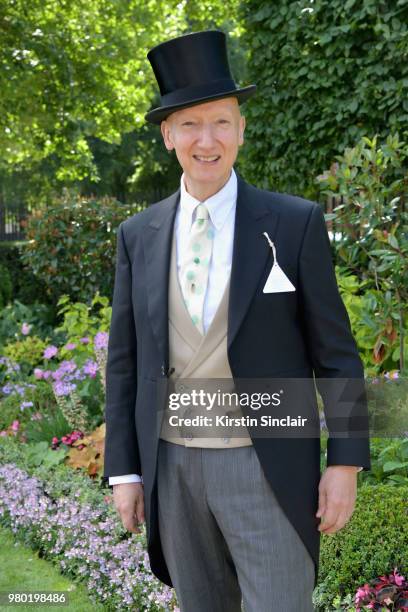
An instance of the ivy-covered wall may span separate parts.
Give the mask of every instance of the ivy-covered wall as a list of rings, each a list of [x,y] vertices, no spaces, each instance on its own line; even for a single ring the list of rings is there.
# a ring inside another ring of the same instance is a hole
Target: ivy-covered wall
[[[258,186],[315,198],[318,192],[313,178],[329,166],[338,152],[358,141],[361,135],[385,137],[390,131],[399,131],[400,137],[408,134],[408,0],[278,0],[250,0],[243,2],[242,8],[246,31],[242,41],[249,49],[249,82],[258,84],[257,94],[242,110],[247,118],[246,143],[243,152],[243,175]]]

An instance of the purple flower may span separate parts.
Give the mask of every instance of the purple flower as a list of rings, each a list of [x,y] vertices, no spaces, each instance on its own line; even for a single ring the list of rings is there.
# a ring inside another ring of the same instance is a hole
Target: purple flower
[[[29,401],[24,401],[26,402],[22,402],[22,404],[20,406],[20,410],[22,411],[26,408],[33,407],[33,402]]]
[[[62,381],[56,381],[53,385],[53,387],[54,391],[57,396],[65,396],[69,395],[72,391],[76,389],[76,385],[75,384],[69,383]]]
[[[67,350],[73,350],[75,349],[77,345],[74,343],[70,343],[66,344],[64,348]]]
[[[67,375],[74,372],[77,368],[75,362],[71,360],[64,360],[55,371],[51,372],[51,375],[54,380],[60,380],[64,378],[64,377],[69,378]]]
[[[108,347],[108,340],[109,336],[107,332],[98,332],[95,336],[94,341],[94,345],[96,349],[103,349]]]
[[[96,362],[90,359],[88,359],[86,363],[84,365],[82,369],[84,373],[88,375],[93,379],[96,375],[98,368],[98,366]]]
[[[82,337],[80,340],[80,342],[84,344],[88,344],[90,341],[88,337]]]
[[[51,345],[44,350],[43,357],[47,359],[51,359],[53,357],[58,353],[58,348],[52,345]]]

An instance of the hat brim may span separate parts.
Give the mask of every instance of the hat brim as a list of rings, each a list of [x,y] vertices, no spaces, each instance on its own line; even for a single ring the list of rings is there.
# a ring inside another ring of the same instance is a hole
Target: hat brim
[[[229,97],[237,97],[239,104],[242,104],[254,94],[256,90],[256,85],[250,85],[243,88],[239,88],[229,91],[197,98],[173,105],[163,106],[152,109],[145,115],[145,120],[151,123],[158,125],[164,120],[173,112],[209,101]]]

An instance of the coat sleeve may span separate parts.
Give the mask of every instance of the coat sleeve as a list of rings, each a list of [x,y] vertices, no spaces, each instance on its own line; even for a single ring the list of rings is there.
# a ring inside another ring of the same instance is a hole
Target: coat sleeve
[[[350,465],[361,466],[366,470],[370,469],[369,433],[369,424],[364,379],[364,370],[352,332],[347,311],[339,293],[333,265],[330,244],[322,209],[319,205],[314,204],[309,217],[300,252],[299,269],[300,305],[308,350],[314,372],[317,387],[323,399],[325,417],[329,433],[327,448],[327,465]]]
[[[141,467],[135,423],[135,406],[137,390],[137,343],[132,304],[132,283],[131,266],[126,248],[123,232],[123,223],[120,223],[117,233],[117,253],[112,312],[109,335],[108,350],[106,370],[106,397],[105,414],[106,428],[104,466],[104,477],[132,474],[141,474]]]

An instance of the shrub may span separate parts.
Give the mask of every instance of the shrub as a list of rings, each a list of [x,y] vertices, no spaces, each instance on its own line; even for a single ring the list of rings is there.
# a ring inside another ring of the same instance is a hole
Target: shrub
[[[26,366],[27,374],[31,373],[32,369],[43,362],[43,353],[47,345],[43,340],[35,336],[29,336],[26,338],[6,345],[3,350],[4,355],[21,366]]]
[[[68,294],[72,299],[88,302],[97,291],[111,299],[113,294],[114,266],[116,247],[115,233],[118,226],[125,218],[141,210],[144,206],[137,204],[124,206],[116,200],[105,198],[99,200],[74,197],[67,194],[46,207],[34,211],[27,221],[27,236],[29,240],[25,246],[22,256],[23,261],[46,286],[46,293],[55,304],[62,294]]]
[[[27,304],[36,304],[40,300],[48,303],[44,283],[33,275],[32,271],[24,264],[21,258],[21,253],[24,248],[24,243],[20,242],[13,242],[0,242],[0,264],[5,266],[9,272],[11,283],[11,300],[17,300]]]
[[[314,600],[320,612],[330,610],[330,604],[339,594],[343,596],[356,591],[359,586],[385,573],[390,573],[396,566],[403,575],[408,569],[408,486],[397,487],[383,484],[374,486],[367,485],[359,488],[355,511],[349,523],[341,530],[335,534],[321,537],[319,582],[314,595]]]
[[[55,323],[55,315],[54,310],[50,305],[44,304],[26,305],[17,300],[15,300],[0,311],[0,346],[4,345],[11,341],[24,338],[23,329],[23,325],[29,329],[28,333],[32,333],[44,340],[48,337],[53,337],[53,326]]]
[[[370,441],[371,467],[370,471],[361,472],[360,476],[363,483],[374,484],[382,483],[396,486],[400,485],[404,485],[408,487],[408,438],[395,438],[391,439],[373,438]]]
[[[356,276],[354,289],[349,285],[348,289],[356,294],[357,282],[363,283],[358,293],[370,291],[363,302],[352,299],[356,312],[368,329],[371,336],[372,365],[378,365],[385,370],[396,366],[391,362],[399,361],[399,370],[404,371],[404,350],[406,342],[408,323],[408,243],[406,202],[408,195],[408,147],[395,135],[390,135],[384,143],[378,144],[376,136],[371,140],[364,137],[352,148],[346,148],[343,154],[336,157],[337,162],[319,178],[323,194],[337,198],[338,203],[330,217],[336,237],[334,247],[340,263]]]

